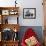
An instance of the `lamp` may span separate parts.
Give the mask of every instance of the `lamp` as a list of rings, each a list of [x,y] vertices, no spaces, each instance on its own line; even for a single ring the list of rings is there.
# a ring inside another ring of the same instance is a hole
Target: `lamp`
[[[15,0],[15,8],[17,3],[16,1],[18,0]]]
[[[14,28],[14,34],[13,38],[14,42],[16,40],[18,40],[18,33],[16,28]]]
[[[16,28],[15,30],[14,28],[14,32],[17,32]]]

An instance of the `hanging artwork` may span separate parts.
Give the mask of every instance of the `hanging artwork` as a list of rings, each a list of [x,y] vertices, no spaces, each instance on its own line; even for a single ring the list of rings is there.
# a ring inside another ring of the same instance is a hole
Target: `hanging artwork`
[[[23,18],[26,19],[35,19],[36,17],[36,8],[24,8],[23,11]]]

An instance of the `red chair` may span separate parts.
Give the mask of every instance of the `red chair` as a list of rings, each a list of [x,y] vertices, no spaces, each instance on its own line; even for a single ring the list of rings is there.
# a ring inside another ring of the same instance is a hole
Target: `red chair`
[[[25,33],[23,38],[22,39],[21,46],[27,46],[25,42],[25,40],[33,36],[37,39],[37,35],[36,34],[32,29],[33,28],[31,28],[27,29],[27,31]],[[41,46],[40,42],[37,40],[38,41],[36,45],[34,46]]]

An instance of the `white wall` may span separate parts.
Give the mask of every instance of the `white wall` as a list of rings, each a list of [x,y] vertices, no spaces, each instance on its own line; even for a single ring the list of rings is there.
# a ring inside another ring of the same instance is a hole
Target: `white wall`
[[[25,0],[23,2],[21,1],[22,2],[21,5],[20,11],[21,9],[20,14],[20,25],[25,26],[43,26],[43,11],[42,0]],[[23,8],[36,8],[36,19],[23,19]]]
[[[22,26],[43,26],[43,11],[42,0],[17,0],[18,4],[19,8],[20,6],[19,13],[20,17],[19,18],[19,24]],[[23,8],[36,8],[36,19],[23,19]],[[4,7],[5,6],[15,6],[15,5],[14,1],[16,0],[8,0],[10,1],[6,0],[0,0],[0,6]]]
[[[16,0],[0,0],[0,6],[2,7],[6,6],[4,7],[14,6],[15,5],[14,1]]]

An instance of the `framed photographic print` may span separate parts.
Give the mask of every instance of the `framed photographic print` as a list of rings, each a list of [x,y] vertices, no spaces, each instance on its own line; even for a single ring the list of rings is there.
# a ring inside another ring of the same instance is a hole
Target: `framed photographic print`
[[[26,19],[36,19],[36,8],[24,8],[23,11],[23,18]]]
[[[18,17],[16,16],[10,16],[8,19],[8,24],[18,24]]]
[[[11,15],[17,15],[18,11],[17,11],[13,9],[14,10],[10,10],[9,13]]]
[[[2,10],[2,15],[9,15],[9,10]]]

